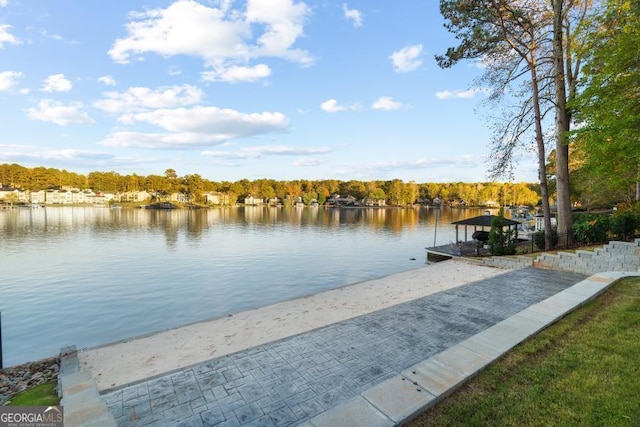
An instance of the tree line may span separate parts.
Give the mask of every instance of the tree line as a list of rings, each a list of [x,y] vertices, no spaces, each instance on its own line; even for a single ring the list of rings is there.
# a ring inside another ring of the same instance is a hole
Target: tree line
[[[195,174],[180,175],[173,169],[167,169],[163,175],[140,175],[136,174],[122,175],[113,171],[104,172],[95,171],[85,175],[58,169],[41,167],[28,168],[17,164],[1,164],[0,169],[0,183],[24,190],[38,190],[67,187],[114,193],[133,191],[146,191],[150,193],[170,194],[176,192],[187,194],[195,201],[202,201],[204,192],[220,192],[230,195],[231,203],[249,196],[265,199],[277,198],[283,200],[301,199],[305,204],[316,199],[321,205],[332,195],[352,196],[358,200],[366,199],[383,200],[392,205],[405,205],[423,201],[432,201],[437,198],[446,203],[463,203],[470,206],[480,206],[490,201],[505,205],[521,205],[536,206],[540,200],[537,184],[527,183],[480,182],[476,183],[427,183],[405,182],[399,179],[366,181],[353,180],[343,181],[334,179],[318,180],[285,180],[263,179],[214,182]]]

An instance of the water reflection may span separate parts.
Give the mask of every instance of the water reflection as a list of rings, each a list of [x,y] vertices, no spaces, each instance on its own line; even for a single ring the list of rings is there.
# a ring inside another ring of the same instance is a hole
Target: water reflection
[[[191,237],[196,238],[211,227],[222,225],[231,225],[237,227],[271,227],[276,224],[289,228],[318,227],[363,227],[397,233],[416,228],[420,224],[432,226],[438,221],[440,226],[447,228],[450,223],[478,214],[479,209],[427,208],[423,207],[409,208],[287,208],[265,207],[232,207],[194,210],[160,210],[69,207],[59,208],[50,207],[43,209],[14,209],[0,213],[0,232],[4,238],[17,238],[42,234],[63,234],[85,228],[89,228],[95,233],[104,233],[125,228],[147,230],[161,229],[165,231],[169,241],[174,241],[176,231],[183,230]]]

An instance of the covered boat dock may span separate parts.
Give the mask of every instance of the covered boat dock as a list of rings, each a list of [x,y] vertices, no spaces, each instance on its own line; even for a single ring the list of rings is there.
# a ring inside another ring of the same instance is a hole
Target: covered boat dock
[[[455,227],[456,241],[445,245],[430,247],[426,248],[427,252],[427,262],[431,261],[435,262],[451,258],[455,256],[479,256],[488,253],[484,246],[488,239],[488,235],[493,219],[500,218],[509,232],[511,232],[513,227],[516,231],[520,223],[515,221],[494,215],[487,214],[453,222],[452,223]],[[460,239],[460,226],[464,226],[464,240]],[[469,227],[474,227],[471,231],[471,240],[469,240]]]

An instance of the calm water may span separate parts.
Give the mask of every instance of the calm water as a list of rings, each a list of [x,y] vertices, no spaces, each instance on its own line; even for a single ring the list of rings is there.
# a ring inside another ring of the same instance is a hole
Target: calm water
[[[481,214],[480,210],[417,208],[413,209],[233,208],[164,211],[83,207],[0,210],[0,301],[4,367],[57,354],[63,346],[90,347],[224,315],[424,266],[425,247],[455,241],[455,234],[450,222]]]

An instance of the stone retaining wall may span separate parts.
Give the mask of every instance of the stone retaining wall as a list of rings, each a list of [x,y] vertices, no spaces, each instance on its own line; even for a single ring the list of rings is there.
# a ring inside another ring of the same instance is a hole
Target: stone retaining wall
[[[612,241],[601,248],[597,248],[593,251],[578,250],[574,253],[566,252],[560,252],[556,254],[544,253],[535,258],[525,256],[511,257],[492,257],[483,259],[483,264],[496,267],[514,269],[534,266],[574,272],[589,275],[607,271],[632,272],[640,271],[640,238],[632,242]]]

